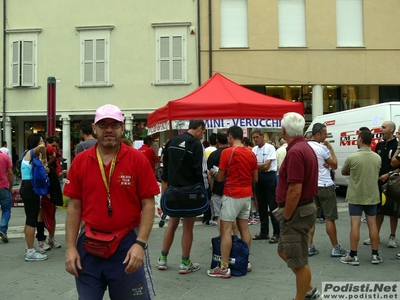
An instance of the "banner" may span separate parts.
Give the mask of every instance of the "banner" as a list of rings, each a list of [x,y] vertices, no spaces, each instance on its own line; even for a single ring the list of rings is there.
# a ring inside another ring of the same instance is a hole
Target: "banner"
[[[275,119],[264,119],[242,118],[235,118],[231,119],[222,119],[204,120],[206,125],[206,129],[217,129],[228,128],[232,126],[238,126],[244,128],[261,128],[266,129],[271,132],[274,131],[280,131],[281,125],[281,120]],[[167,122],[159,123],[153,126],[148,128],[148,135],[158,132],[165,131],[170,129],[168,120]],[[172,130],[188,129],[189,124],[190,120],[173,120],[171,122]]]

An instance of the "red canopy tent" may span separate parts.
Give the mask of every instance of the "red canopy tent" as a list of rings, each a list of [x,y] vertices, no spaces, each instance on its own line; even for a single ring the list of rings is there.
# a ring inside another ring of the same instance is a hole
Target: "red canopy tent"
[[[148,115],[148,124],[149,134],[170,129],[178,129],[183,128],[185,121],[196,119],[211,120],[218,120],[214,122],[206,122],[207,128],[225,128],[234,125],[238,125],[244,127],[280,127],[280,122],[272,120],[281,120],[284,114],[288,112],[296,112],[304,116],[304,107],[302,103],[288,101],[276,98],[253,91],[239,85],[216,72],[209,80],[185,97],[175,100],[169,101],[165,106],[161,107]]]

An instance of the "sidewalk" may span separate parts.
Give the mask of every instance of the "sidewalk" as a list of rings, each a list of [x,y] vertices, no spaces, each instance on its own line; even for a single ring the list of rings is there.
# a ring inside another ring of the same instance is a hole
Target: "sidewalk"
[[[243,277],[234,277],[226,280],[208,277],[205,272],[210,266],[212,251],[209,247],[211,238],[217,235],[217,227],[205,227],[199,220],[194,229],[194,239],[191,255],[193,261],[200,263],[202,269],[195,273],[186,275],[177,274],[180,261],[180,242],[182,227],[177,228],[174,243],[171,248],[168,263],[168,271],[157,271],[155,264],[159,256],[165,227],[159,229],[156,218],[149,242],[149,250],[157,293],[157,299],[217,299],[222,300],[251,298],[272,300],[293,299],[295,291],[295,277],[276,253],[276,245],[272,245],[265,241],[253,241],[250,258],[253,268],[252,272]],[[68,299],[77,299],[74,278],[66,272],[64,263],[65,247],[48,251],[49,259],[42,262],[30,263],[24,262],[24,250],[26,246],[22,231],[25,218],[23,207],[13,207],[10,227],[10,242],[6,244],[0,242],[0,268],[2,276],[0,282],[1,298],[13,300],[41,299],[51,296],[61,300]],[[360,266],[354,267],[340,263],[338,258],[330,258],[331,246],[323,224],[316,224],[315,245],[321,253],[309,259],[312,272],[314,285],[320,289],[322,281],[388,281],[397,280],[400,263],[394,256],[400,249],[390,249],[386,247],[389,234],[389,222],[386,218],[382,228],[380,249],[383,259],[383,264],[373,266],[370,262],[371,247],[362,245],[362,241],[368,237],[367,224],[361,224],[359,252]],[[349,219],[346,203],[338,198],[340,211],[337,226],[339,242],[349,250]],[[64,247],[66,210],[57,210],[57,237]],[[260,225],[252,225],[249,230],[254,234],[258,232]],[[109,299],[106,291],[105,299]]]

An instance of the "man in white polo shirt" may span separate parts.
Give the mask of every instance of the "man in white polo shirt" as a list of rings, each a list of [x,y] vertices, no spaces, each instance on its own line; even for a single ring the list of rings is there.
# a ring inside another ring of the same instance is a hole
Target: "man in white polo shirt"
[[[270,244],[271,243],[278,243],[280,232],[280,228],[278,220],[272,215],[272,211],[277,208],[275,193],[277,184],[277,164],[275,147],[270,144],[264,142],[264,132],[260,129],[254,129],[251,134],[251,136],[254,142],[255,146],[252,150],[255,155],[256,155],[258,164],[258,181],[256,184],[256,194],[258,202],[258,208],[260,216],[260,232],[253,237],[253,240],[270,239]],[[269,213],[271,216],[271,221],[273,229],[273,236],[270,238],[269,233]]]

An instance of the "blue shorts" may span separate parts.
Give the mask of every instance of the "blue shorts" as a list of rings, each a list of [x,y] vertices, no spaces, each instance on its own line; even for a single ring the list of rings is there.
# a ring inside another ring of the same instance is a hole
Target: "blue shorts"
[[[79,277],[75,279],[80,300],[99,300],[103,299],[104,293],[108,287],[110,299],[153,299],[155,295],[154,283],[153,283],[150,263],[148,250],[146,250],[143,263],[139,270],[131,274],[125,274],[126,264],[122,264],[125,258],[127,253],[136,239],[136,233],[133,229],[123,238],[116,252],[110,258],[106,259],[91,255],[83,249],[83,234],[78,238],[77,248],[81,258],[82,270],[78,270]]]
[[[349,204],[349,215],[352,216],[362,216],[362,212],[364,211],[366,216],[375,216],[377,213],[378,209],[378,205],[363,205]]]

